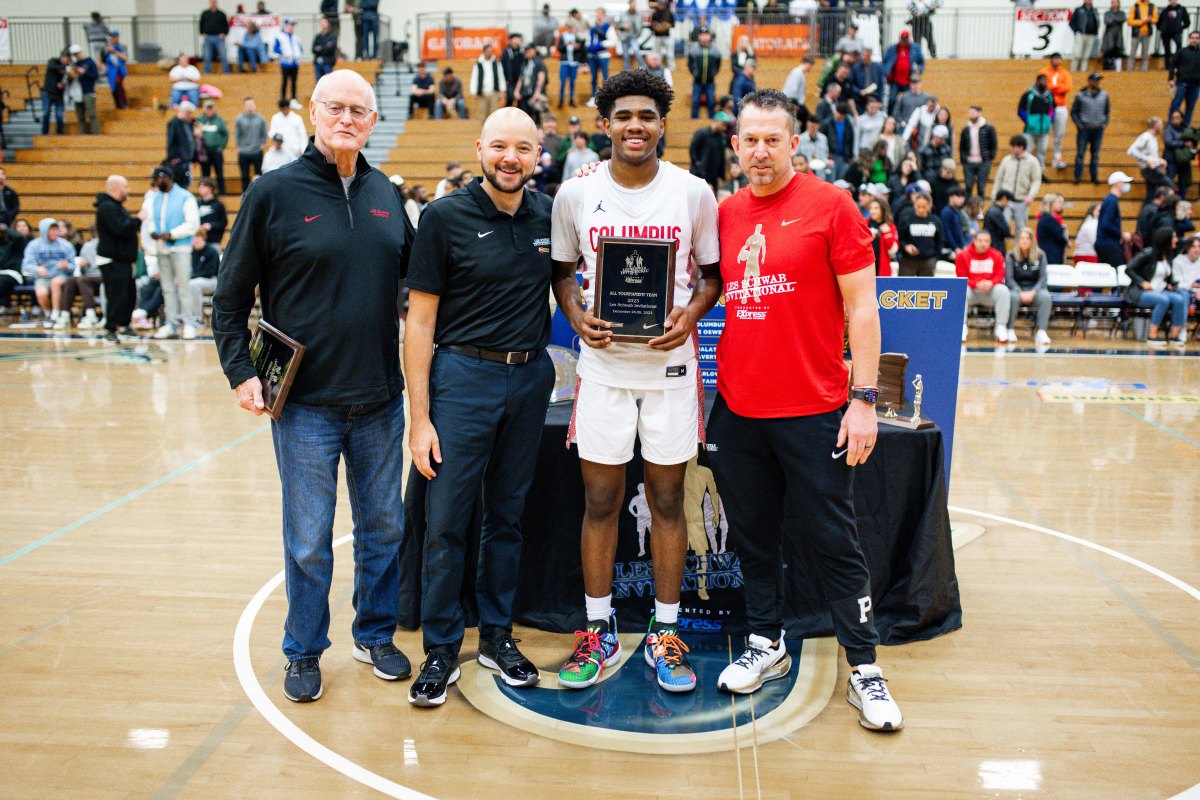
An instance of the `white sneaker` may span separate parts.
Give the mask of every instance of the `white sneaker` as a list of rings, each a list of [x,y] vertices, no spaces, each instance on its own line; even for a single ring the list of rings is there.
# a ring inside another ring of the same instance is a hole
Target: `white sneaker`
[[[1051,344],[1051,341],[1047,333],[1043,330],[1038,330],[1035,335],[1035,344],[1038,345],[1047,346]]]
[[[863,665],[851,673],[848,684],[847,695],[848,702],[860,711],[859,720],[861,725],[870,730],[893,731],[899,730],[903,725],[903,720],[900,710],[888,691],[882,670],[875,665]]]
[[[968,338],[968,326],[964,323],[962,331],[962,342],[966,342]]]
[[[1149,348],[1156,349],[1165,349],[1167,346],[1167,342],[1161,339],[1147,339],[1147,344]]]
[[[174,326],[170,324],[167,324],[160,327],[153,336],[154,339],[160,340],[177,338],[177,334]]]
[[[62,330],[71,326],[71,318],[69,313],[63,313],[53,322],[53,329],[58,330]]]
[[[1065,162],[1062,161],[1061,158],[1056,158],[1054,162],[1054,167],[1058,169],[1064,169],[1066,166]]]
[[[1178,337],[1170,340],[1170,346],[1179,349],[1185,348],[1186,344],[1186,332],[1181,331]]]
[[[1014,328],[1007,328],[1007,342],[1012,343],[1017,343],[1017,337],[1016,332]]]
[[[997,343],[1006,343],[1008,340],[1008,332],[1004,325],[996,325],[994,331],[994,336]]]
[[[80,329],[96,329],[102,327],[101,323],[97,317],[93,314],[89,314],[79,321],[76,327]]]
[[[183,328],[182,338],[185,340],[194,340],[198,334],[194,325],[185,325]]]
[[[594,97],[592,97],[585,103],[586,107],[591,108],[596,108],[596,101]]]
[[[748,638],[747,647],[741,656],[723,670],[718,679],[718,688],[725,691],[741,694],[748,694],[757,690],[767,681],[785,677],[790,670],[791,660],[781,636],[778,647],[773,647],[771,641],[763,637],[751,634]]]

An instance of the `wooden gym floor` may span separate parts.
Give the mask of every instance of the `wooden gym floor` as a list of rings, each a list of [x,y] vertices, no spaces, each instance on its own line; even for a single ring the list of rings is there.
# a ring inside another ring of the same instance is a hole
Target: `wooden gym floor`
[[[880,657],[907,718],[904,731],[886,736],[863,731],[843,697],[846,666],[826,641],[814,643],[812,722],[769,742],[753,721],[738,728],[740,748],[672,756],[669,735],[659,752],[612,752],[539,735],[477,712],[456,688],[441,710],[413,710],[404,699],[409,683],[385,684],[349,656],[351,560],[338,548],[330,649],[323,660],[328,694],[314,705],[294,706],[281,694],[283,591],[271,581],[281,568],[278,487],[267,425],[236,408],[209,341],[104,346],[96,338],[0,338],[0,508],[0,798],[318,798],[393,796],[554,798],[583,794],[611,798],[1156,798],[1200,795],[1200,671],[1200,500],[1200,362],[1192,345],[1186,354],[971,352],[964,359],[951,491],[964,629],[932,641],[882,650]],[[543,669],[554,670],[568,648],[567,638],[521,629],[522,645]],[[419,663],[419,635],[400,631],[396,642]],[[351,530],[342,502],[335,536]],[[655,710],[669,729],[670,704]]]

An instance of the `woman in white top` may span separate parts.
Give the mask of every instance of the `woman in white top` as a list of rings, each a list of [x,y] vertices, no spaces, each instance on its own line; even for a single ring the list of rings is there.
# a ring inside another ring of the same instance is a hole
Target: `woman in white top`
[[[887,142],[887,155],[894,169],[898,169],[904,155],[904,140],[899,134],[897,120],[890,115],[884,122],[882,131],[877,141]]]
[[[1169,227],[1161,227],[1154,231],[1151,245],[1134,257],[1126,266],[1126,273],[1131,283],[1125,287],[1125,300],[1132,305],[1151,309],[1150,322],[1147,343],[1152,348],[1165,348],[1168,343],[1159,338],[1160,328],[1166,317],[1170,314],[1170,325],[1168,337],[1172,346],[1183,348],[1186,339],[1185,326],[1188,306],[1184,295],[1175,280],[1172,260],[1177,240],[1176,234]]]
[[[1100,206],[1097,202],[1091,206],[1086,213],[1075,238],[1074,263],[1095,263],[1099,261],[1095,248],[1095,243]]]
[[[1175,283],[1179,292],[1184,296],[1185,306],[1195,298],[1196,302],[1200,302],[1200,236],[1185,239],[1183,250],[1172,262],[1172,279]]]
[[[195,106],[199,106],[199,91],[200,71],[191,63],[186,55],[180,55],[177,64],[169,71],[169,78],[172,82],[172,88],[169,102],[172,108],[177,107],[181,100],[185,98],[189,99]]]

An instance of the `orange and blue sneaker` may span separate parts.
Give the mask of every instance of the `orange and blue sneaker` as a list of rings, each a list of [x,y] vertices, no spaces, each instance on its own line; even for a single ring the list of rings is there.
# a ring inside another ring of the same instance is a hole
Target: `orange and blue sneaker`
[[[615,612],[611,612],[608,620],[589,620],[584,630],[575,632],[575,638],[572,655],[559,670],[558,681],[561,687],[572,689],[582,689],[593,685],[599,680],[605,668],[617,664],[622,656],[617,634]]]
[[[676,623],[658,623],[652,616],[644,650],[646,663],[655,669],[657,681],[661,688],[670,692],[690,692],[696,687],[696,676],[687,659],[688,648],[678,636],[678,628]]]

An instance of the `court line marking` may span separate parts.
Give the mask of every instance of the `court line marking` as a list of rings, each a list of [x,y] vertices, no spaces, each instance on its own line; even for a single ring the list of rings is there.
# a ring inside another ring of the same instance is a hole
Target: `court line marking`
[[[29,553],[131,501],[230,450],[269,428],[269,422],[188,463],[104,506],[41,538],[24,546],[4,557],[0,558],[0,566],[4,566]]]
[[[1200,442],[1185,435],[1175,430],[1132,410],[1125,405],[1119,405],[1118,409],[1125,413],[1143,421],[1181,440],[1194,446],[1200,447]]]
[[[395,783],[342,756],[316,741],[285,716],[267,696],[253,670],[250,656],[249,641],[255,618],[268,598],[285,580],[282,569],[266,583],[247,604],[236,626],[232,648],[237,677],[252,704],[273,727],[304,752],[354,780],[389,796],[403,800],[437,800],[430,796]],[[948,505],[948,511],[1002,523],[1044,534],[1108,555],[1161,579],[1200,601],[1200,590],[1149,564],[1110,548],[1069,534],[995,514]],[[1170,800],[1197,800],[1200,796],[1200,783],[1173,796]],[[332,542],[334,549],[352,539],[352,533]]]

